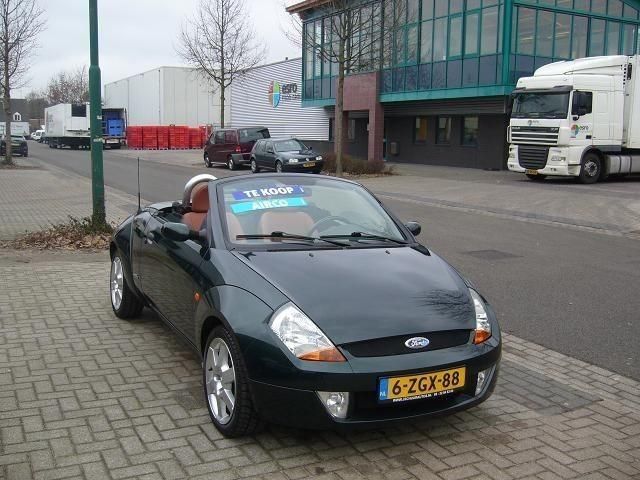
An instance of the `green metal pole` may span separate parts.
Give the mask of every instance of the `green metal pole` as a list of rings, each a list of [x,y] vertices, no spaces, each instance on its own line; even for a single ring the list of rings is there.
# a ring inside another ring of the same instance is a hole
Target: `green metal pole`
[[[89,0],[90,34],[90,59],[89,80],[90,102],[90,124],[91,132],[90,139],[92,170],[93,223],[97,225],[106,224],[104,188],[103,157],[102,114],[101,87],[101,73],[99,65],[98,30],[98,15],[97,0]]]

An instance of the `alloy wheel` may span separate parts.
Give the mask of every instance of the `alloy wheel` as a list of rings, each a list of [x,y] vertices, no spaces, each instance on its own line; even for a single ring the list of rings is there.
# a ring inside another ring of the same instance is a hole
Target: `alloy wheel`
[[[205,361],[205,385],[208,403],[211,411],[216,421],[223,425],[229,423],[234,412],[235,404],[236,380],[235,371],[229,348],[223,339],[219,338],[214,338],[208,346]]]
[[[229,157],[227,164],[229,170],[233,170],[235,169],[235,165],[234,161],[232,157]]]
[[[277,163],[276,161],[276,172],[281,173],[282,173],[283,169],[282,164],[279,160]]]
[[[209,168],[211,167],[211,165],[208,154],[205,154],[204,157],[204,162],[206,167]]]
[[[115,256],[111,264],[110,281],[110,293],[112,305],[115,310],[119,309],[122,302],[123,296],[124,282],[122,262],[119,256]]]

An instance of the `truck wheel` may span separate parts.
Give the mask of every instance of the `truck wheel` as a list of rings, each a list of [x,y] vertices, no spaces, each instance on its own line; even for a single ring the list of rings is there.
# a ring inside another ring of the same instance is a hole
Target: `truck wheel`
[[[546,175],[542,175],[538,174],[539,175],[526,174],[527,178],[528,178],[533,181],[543,181],[546,177]]]
[[[584,184],[592,184],[597,182],[602,172],[602,164],[600,158],[596,153],[590,152],[583,157],[579,176],[579,181]]]

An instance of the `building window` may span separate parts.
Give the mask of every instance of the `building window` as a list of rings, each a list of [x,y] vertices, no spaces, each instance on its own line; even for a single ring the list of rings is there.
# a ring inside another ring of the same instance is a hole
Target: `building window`
[[[427,139],[427,117],[415,117],[414,143],[426,143]]]
[[[479,124],[477,116],[469,116],[464,118],[463,122],[462,141],[462,145],[469,146],[477,146]]]
[[[13,116],[13,121],[20,122],[21,122],[22,118],[20,113],[19,112],[15,112]]]
[[[446,116],[442,116],[437,118],[437,129],[436,144],[450,144],[451,136],[451,117]]]

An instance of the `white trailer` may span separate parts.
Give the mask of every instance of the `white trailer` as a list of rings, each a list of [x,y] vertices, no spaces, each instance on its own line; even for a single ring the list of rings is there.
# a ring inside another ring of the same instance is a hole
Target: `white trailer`
[[[50,148],[62,148],[67,146],[73,149],[84,148],[90,148],[90,108],[88,103],[84,104],[59,104],[45,109],[45,135]]]
[[[548,176],[572,176],[584,183],[594,183],[611,175],[627,175],[640,172],[640,56],[604,56],[552,63],[536,70],[533,77],[520,78],[513,93],[513,105],[508,133],[509,151],[508,170],[524,173],[533,180],[540,180]]]

